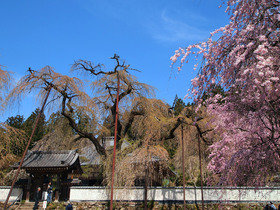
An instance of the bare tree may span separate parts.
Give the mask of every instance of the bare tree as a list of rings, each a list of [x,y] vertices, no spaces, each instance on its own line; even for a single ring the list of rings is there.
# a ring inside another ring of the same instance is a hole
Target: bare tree
[[[2,109],[3,107],[3,103],[2,103],[5,97],[5,94],[8,89],[10,84],[11,76],[9,72],[8,71],[4,71],[1,67],[2,67],[0,64],[0,106],[1,104],[0,108]]]
[[[148,94],[154,93],[152,87],[143,83],[138,82],[136,78],[129,74],[130,66],[120,61],[119,57],[116,54],[112,59],[116,61],[116,65],[112,71],[104,71],[101,64],[94,66],[90,61],[82,60],[76,61],[71,70],[81,70],[87,74],[91,75],[93,78],[89,85],[93,94],[88,94],[89,88],[85,88],[85,82],[75,77],[71,77],[57,73],[49,66],[47,66],[38,71],[30,69],[28,71],[28,75],[24,76],[10,93],[7,99],[7,104],[11,104],[16,101],[20,100],[22,96],[29,93],[31,91],[37,91],[37,96],[39,96],[39,102],[46,94],[45,88],[50,86],[53,90],[51,94],[52,108],[58,108],[61,110],[61,114],[68,120],[69,124],[77,134],[78,136],[77,140],[81,138],[87,138],[94,144],[98,153],[103,156],[106,156],[105,148],[100,144],[100,139],[102,135],[102,132],[108,131],[113,126],[116,113],[116,81],[119,76],[120,80],[120,94],[119,99],[121,106],[127,106],[128,103],[136,97],[150,95]],[[74,113],[82,113],[90,118],[98,117],[100,122],[104,121],[104,118],[109,118],[110,124],[106,127],[100,124],[100,129],[93,131],[94,132],[81,128],[75,118],[73,117]],[[122,124],[118,121],[118,139],[121,139]]]

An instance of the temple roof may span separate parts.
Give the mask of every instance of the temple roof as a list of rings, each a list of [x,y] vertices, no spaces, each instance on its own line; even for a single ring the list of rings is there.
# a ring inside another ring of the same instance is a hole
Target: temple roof
[[[79,155],[76,150],[64,150],[62,151],[28,151],[21,168],[25,169],[40,169],[40,168],[45,170],[48,168],[63,168],[67,170],[74,167],[75,168],[79,170],[80,168]],[[11,166],[16,169],[19,165],[19,163],[17,163]]]

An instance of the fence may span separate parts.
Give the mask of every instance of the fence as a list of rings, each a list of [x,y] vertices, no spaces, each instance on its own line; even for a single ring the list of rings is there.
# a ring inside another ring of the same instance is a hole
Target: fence
[[[226,187],[222,188],[214,187],[205,187],[203,192],[205,202],[253,202],[266,202],[271,201],[276,202],[280,202],[280,187],[263,187],[258,189],[251,187]],[[103,187],[96,187],[76,186],[70,188],[70,201],[83,201],[87,202],[94,201],[110,201],[110,189]],[[148,189],[148,200],[152,200],[165,203],[166,202],[183,202],[183,188],[181,187],[168,188],[156,187],[152,187]],[[134,188],[114,188],[114,200],[121,201],[133,201],[135,202],[144,200],[144,189],[140,187],[136,187]],[[188,203],[201,202],[201,193],[200,188],[190,187],[186,187],[186,200]],[[9,201],[13,203],[17,198],[21,200],[23,190],[20,188],[14,188]],[[10,187],[8,186],[0,186],[0,201],[5,201],[7,197]]]
[[[280,199],[280,187],[264,187],[256,189],[257,188],[239,187],[226,187],[222,188],[214,187],[205,187],[203,193],[205,202],[266,202],[271,201],[278,202]],[[70,188],[70,201],[106,201],[110,200],[110,189],[103,187],[80,187],[76,186]],[[148,200],[152,200],[160,202],[183,202],[183,187],[167,188],[156,187],[154,188],[148,188]],[[114,200],[121,201],[135,201],[135,202],[144,200],[144,188],[114,188]],[[201,202],[201,192],[200,188],[191,187],[187,187],[185,192],[186,194],[186,201],[189,203],[197,202]]]

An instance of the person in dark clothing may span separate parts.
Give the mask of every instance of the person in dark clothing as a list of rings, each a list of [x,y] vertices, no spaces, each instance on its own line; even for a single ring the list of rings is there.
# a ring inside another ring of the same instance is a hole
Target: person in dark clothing
[[[277,209],[273,203],[274,202],[271,202],[265,206],[264,210],[277,210]]]
[[[52,192],[52,186],[50,181],[47,188],[47,203],[50,203],[52,200],[52,194],[53,190]]]
[[[268,204],[264,207],[264,210],[269,210],[269,208],[270,208]]]
[[[73,209],[72,205],[69,201],[67,207],[66,205],[66,210],[73,210]]]
[[[34,210],[38,209],[38,207],[40,195],[41,188],[39,187],[38,187],[34,195],[34,199],[35,201],[33,209]]]
[[[274,210],[278,210],[277,209],[273,203],[274,202],[270,202],[270,209]]]

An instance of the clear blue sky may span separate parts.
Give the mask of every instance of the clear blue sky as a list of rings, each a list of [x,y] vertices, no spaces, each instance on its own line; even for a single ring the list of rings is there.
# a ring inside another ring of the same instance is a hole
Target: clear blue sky
[[[185,65],[181,74],[170,68],[171,63],[170,58],[179,47],[185,47],[189,45],[206,39],[211,31],[228,23],[228,15],[224,12],[226,7],[219,8],[221,0],[109,0],[19,0],[0,0],[0,64],[6,67],[5,70],[12,71],[17,79],[26,74],[28,67],[39,69],[47,65],[52,66],[57,72],[70,75],[69,70],[74,60],[81,59],[91,60],[95,63],[103,63],[109,67],[113,64],[109,57],[116,53],[134,68],[142,72],[133,74],[141,81],[157,88],[157,97],[172,105],[176,93],[182,99],[186,94],[191,80],[196,74],[192,65]],[[0,117],[1,122],[9,116],[19,114],[28,117],[38,105],[37,103],[25,103],[17,110],[9,111]],[[34,101],[31,95],[28,101]]]

